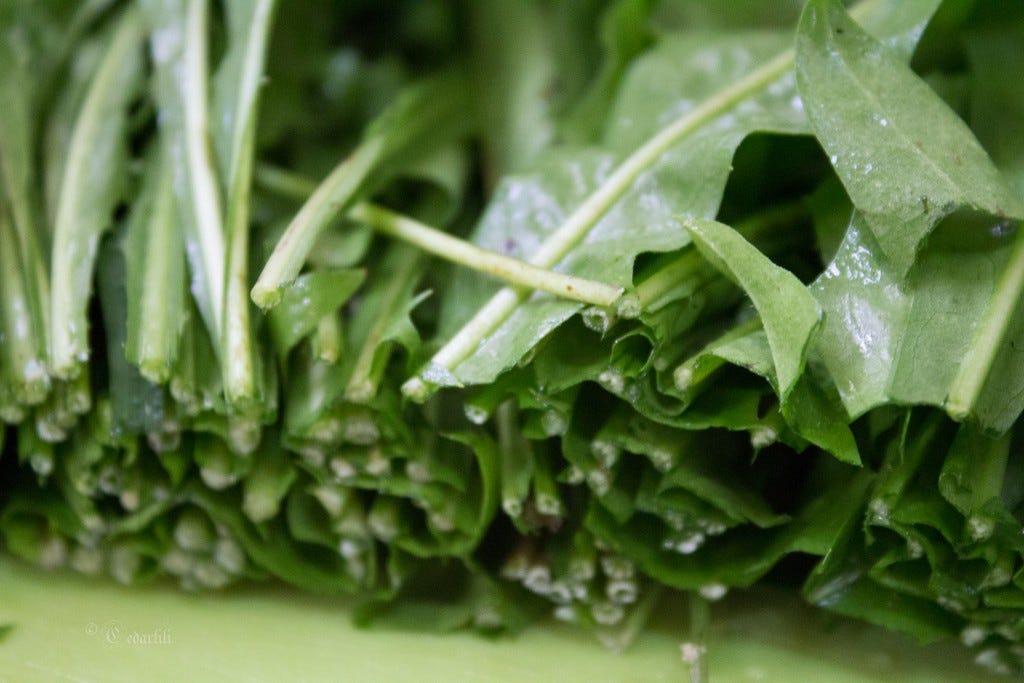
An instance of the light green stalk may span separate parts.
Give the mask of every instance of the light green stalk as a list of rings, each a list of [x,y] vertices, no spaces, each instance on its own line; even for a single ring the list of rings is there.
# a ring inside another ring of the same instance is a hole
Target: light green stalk
[[[40,354],[33,331],[31,304],[24,279],[28,274],[21,268],[14,249],[7,246],[15,243],[16,237],[10,221],[0,204],[0,245],[4,245],[0,250],[0,308],[2,315],[0,326],[0,367],[3,377],[2,381],[10,391],[15,402],[25,405],[39,404],[46,396],[50,387],[45,360]]]
[[[383,146],[379,140],[371,139],[359,147],[328,176],[304,205],[286,230],[260,275],[251,292],[252,299],[261,308],[270,308],[280,301],[282,288],[296,277],[321,230],[306,226],[323,225],[337,212],[335,197],[352,197],[378,162]]]
[[[377,313],[361,346],[345,389],[345,399],[355,402],[364,402],[376,395],[381,377],[377,360],[377,353],[392,326],[396,316],[405,314],[399,309],[409,304],[405,297],[422,274],[423,259],[419,255],[410,251],[405,256],[395,259],[398,265],[395,271],[391,273],[387,287],[375,309]]]
[[[969,348],[962,361],[946,401],[946,409],[954,419],[963,420],[971,413],[981,394],[1000,348],[1005,342],[1004,338],[1015,313],[1019,309],[1024,286],[1024,230],[1019,230],[1006,267],[1001,275]]]
[[[314,356],[324,363],[334,364],[340,359],[344,349],[344,338],[340,316],[336,311],[323,317],[318,323],[311,342]]]
[[[152,185],[150,197],[143,197],[132,216],[125,242],[128,283],[128,321],[125,352],[128,360],[139,368],[142,375],[151,382],[162,383],[167,381],[176,362],[180,343],[180,330],[184,317],[185,263],[184,247],[175,209],[171,170],[161,158],[146,183]]]
[[[156,92],[160,113],[160,132],[174,170],[175,193],[192,275],[192,292],[215,347],[219,351],[223,314],[226,254],[224,229],[219,186],[209,140],[207,0],[141,0],[152,29],[150,47],[155,69]]]
[[[601,185],[541,245],[529,262],[535,266],[550,269],[563,259],[594,227],[645,171],[651,168],[672,147],[752,94],[759,91],[785,74],[793,67],[793,50],[787,50],[753,72],[720,91],[658,132],[619,165]],[[526,291],[505,287],[498,292],[437,352],[420,373],[410,378],[402,387],[403,393],[414,400],[423,401],[432,392],[425,375],[449,373],[472,353],[482,341],[508,319],[525,298]]]
[[[47,326],[49,322],[49,275],[44,254],[44,235],[42,226],[38,224],[32,208],[35,196],[33,187],[35,166],[32,160],[32,145],[36,128],[31,119],[31,107],[35,98],[25,93],[26,65],[16,63],[16,56],[0,47],[0,111],[4,111],[0,123],[0,205],[5,194],[15,235],[4,237],[4,247],[17,252],[20,261],[18,271],[22,273],[32,325],[28,330],[35,353],[44,359],[48,351]]]
[[[226,93],[218,109],[219,120],[227,122],[228,130],[221,132],[229,146],[219,148],[228,193],[227,222],[227,258],[225,273],[221,347],[221,359],[225,394],[229,403],[242,405],[243,410],[250,411],[254,403],[258,402],[254,346],[248,292],[249,212],[255,150],[256,111],[275,0],[246,0],[227,5],[232,37],[245,42],[240,49],[231,48],[217,80],[218,94]]]
[[[118,175],[123,168],[125,113],[142,62],[135,53],[142,40],[141,22],[134,11],[129,10],[121,19],[92,80],[74,126],[57,204],[51,264],[52,283],[50,312],[51,316],[50,361],[53,374],[62,378],[70,378],[80,373],[89,356],[86,310],[99,236],[110,225],[112,208],[117,197]]]
[[[295,279],[319,235],[335,216],[347,209],[374,185],[379,185],[403,162],[412,162],[422,158],[428,152],[444,147],[468,127],[469,122],[465,83],[461,73],[451,72],[409,88],[398,97],[393,104],[370,125],[363,140],[348,157],[339,164],[317,188],[298,212],[275,247],[252,289],[251,298],[261,308],[270,308],[280,301],[282,289]]]
[[[582,278],[564,275],[488,250],[429,227],[415,220],[367,203],[355,205],[348,214],[350,218],[368,224],[378,231],[417,246],[427,252],[522,287],[548,292],[564,298],[600,306],[612,306],[624,292],[622,288]]]
[[[408,243],[436,256],[529,290],[545,291],[563,298],[604,307],[616,304],[624,289],[597,281],[554,272],[496,252],[484,249],[409,217],[368,202],[359,202],[346,213],[351,220],[367,224],[377,231]],[[286,195],[301,199],[306,197],[315,189],[315,185],[299,176],[272,167],[262,166],[257,172],[260,182]]]

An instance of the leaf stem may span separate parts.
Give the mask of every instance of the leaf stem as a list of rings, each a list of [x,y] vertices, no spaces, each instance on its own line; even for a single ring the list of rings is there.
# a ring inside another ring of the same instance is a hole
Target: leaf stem
[[[226,255],[221,349],[226,399],[244,412],[251,413],[258,408],[258,386],[255,369],[255,344],[250,316],[248,259],[249,253],[250,206],[255,150],[256,118],[260,80],[263,73],[270,26],[274,8],[274,0],[259,0],[248,5],[244,4],[229,6],[232,31],[243,42],[242,46],[233,48],[217,79],[217,87],[231,99],[220,104],[221,120],[230,121],[229,130],[221,132],[231,140],[221,160],[229,201],[226,212]]]
[[[369,202],[360,202],[347,212],[350,219],[366,224],[380,232],[414,245],[431,254],[531,290],[545,291],[560,297],[598,306],[610,306],[615,304],[623,294],[623,289],[605,283],[551,271],[493,251],[487,250],[406,216]],[[315,183],[300,176],[263,163],[257,170],[257,180],[266,188],[299,200],[306,199],[316,188]]]
[[[52,279],[51,299],[50,352],[51,370],[55,376],[66,379],[78,375],[89,355],[88,325],[86,310],[99,234],[109,226],[109,216],[82,209],[87,203],[101,201],[103,209],[112,197],[99,198],[85,195],[97,191],[99,182],[115,182],[113,167],[120,163],[117,152],[123,141],[109,136],[121,134],[124,121],[110,121],[110,116],[123,117],[124,111],[112,112],[112,106],[124,103],[131,91],[139,62],[132,54],[142,37],[141,23],[134,10],[129,10],[122,18],[89,85],[86,96],[75,122],[62,179],[55,215],[51,275]],[[111,192],[109,187],[101,187],[103,193]],[[103,167],[97,171],[98,158]]]
[[[1019,305],[1024,288],[1024,229],[1019,229],[1006,267],[1001,275],[969,348],[961,364],[946,401],[946,410],[955,420],[963,420],[971,413],[984,387],[1010,324]]]
[[[155,66],[157,99],[160,110],[160,135],[164,139],[169,160],[173,164],[175,191],[192,279],[192,291],[203,320],[219,354],[224,300],[226,253],[224,224],[217,172],[210,148],[208,89],[208,0],[180,0],[174,3],[143,2],[152,31],[150,39],[150,51]]]
[[[324,316],[318,323],[312,339],[312,349],[315,357],[325,363],[334,364],[340,359],[344,349],[344,339],[340,315],[335,311]]]
[[[34,337],[29,297],[23,277],[30,274],[19,268],[15,251],[7,246],[14,244],[16,237],[6,214],[0,205],[0,244],[6,245],[0,250],[0,292],[4,295],[0,299],[0,352],[0,373],[15,402],[24,405],[38,404],[44,400],[50,388],[50,380],[46,370],[45,360],[39,353],[38,340]]]
[[[353,207],[348,214],[350,218],[367,224],[380,232],[412,244],[429,253],[528,289],[548,292],[564,298],[600,306],[612,306],[624,292],[622,288],[595,281],[557,273],[477,246],[430,227],[413,219],[372,204],[362,203]]]
[[[170,168],[161,162],[154,200],[149,209],[148,222],[141,215],[137,220],[145,222],[133,227],[146,232],[143,257],[144,269],[141,274],[140,311],[137,341],[133,330],[129,330],[127,348],[129,359],[138,366],[143,376],[155,383],[165,383],[169,378],[178,353],[182,299],[182,293],[168,290],[183,284],[184,252],[174,210],[173,187]]]
[[[228,211],[227,261],[225,269],[221,359],[223,366],[225,397],[231,404],[246,404],[245,410],[251,409],[257,393],[254,366],[254,345],[248,297],[249,203],[253,149],[250,145],[241,155],[239,174],[233,183]]]
[[[375,372],[375,362],[378,349],[385,339],[397,308],[406,303],[403,294],[413,286],[422,273],[422,259],[413,253],[407,257],[395,259],[399,264],[395,271],[391,272],[387,282],[387,288],[377,308],[379,313],[370,327],[361,347],[345,389],[345,398],[350,401],[360,403],[367,401],[376,395],[380,379]]]
[[[252,300],[261,308],[271,308],[281,299],[283,287],[295,279],[320,234],[333,217],[350,207],[362,195],[385,182],[402,164],[424,158],[425,153],[437,150],[457,139],[468,127],[465,80],[461,72],[451,71],[439,77],[422,82],[403,91],[367,129],[363,139],[349,156],[334,169],[302,206],[275,247],[251,291]]]
[[[529,263],[542,268],[551,268],[564,258],[573,247],[578,244],[645,171],[651,168],[669,150],[687,136],[724,113],[743,99],[785,74],[793,66],[794,50],[786,50],[761,67],[715,94],[694,109],[659,131],[623,162],[596,191],[591,194],[541,246]],[[524,292],[507,287],[501,290],[458,332],[441,348],[422,370],[403,385],[403,393],[417,401],[425,400],[431,390],[428,384],[429,374],[448,374],[474,351],[480,343],[510,316],[523,299]]]
[[[207,65],[208,61],[207,19],[208,5],[207,0],[191,0],[188,4],[185,20],[185,45],[181,63],[184,73],[179,80],[181,102],[184,118],[182,131],[185,157],[194,213],[187,222],[194,222],[208,301],[206,303],[207,323],[215,343],[220,336],[218,327],[222,318],[225,253],[225,241],[221,205],[213,160],[209,146],[208,93]]]
[[[346,203],[357,191],[381,156],[382,146],[378,139],[373,138],[361,145],[337,167],[331,173],[307,200],[284,233],[264,267],[251,291],[251,298],[261,309],[271,308],[279,302],[282,295],[281,288],[298,274],[320,231],[308,228],[309,225],[322,225],[337,211],[339,203]]]

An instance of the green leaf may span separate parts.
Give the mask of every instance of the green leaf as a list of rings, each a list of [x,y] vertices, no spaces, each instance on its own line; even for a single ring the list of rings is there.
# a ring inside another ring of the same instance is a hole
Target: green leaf
[[[598,263],[618,271],[599,278],[611,284],[630,285],[619,273],[631,271],[631,260],[642,251],[668,251],[686,244],[676,216],[680,214],[710,218],[717,209],[728,174],[731,154],[750,130],[763,127],[794,132],[803,131],[802,111],[793,104],[794,85],[787,73],[790,58],[784,52],[755,70],[745,47],[740,47],[745,59],[732,59],[733,69],[699,81],[702,87],[681,102],[677,93],[662,98],[676,107],[666,112],[652,108],[649,76],[641,71],[636,80],[643,86],[630,93],[632,78],[624,83],[625,100],[618,114],[620,127],[610,126],[606,137],[626,159],[616,166],[610,158],[593,150],[567,151],[547,161],[527,183],[500,188],[481,224],[480,235],[486,235],[488,217],[497,222],[497,212],[513,212],[523,200],[536,206],[531,216],[537,238],[521,245],[523,258],[536,265],[580,275],[595,273]],[[524,312],[525,292],[504,288],[495,294],[403,389],[409,395],[424,398],[433,387],[490,380],[505,367],[521,358],[540,339],[575,311],[544,299],[538,300],[539,311]],[[678,76],[679,55],[667,47],[664,53],[647,57],[657,67],[655,83],[664,85],[664,69],[671,69],[671,82],[689,84]],[[759,56],[770,55],[784,44],[779,36],[756,42]],[[708,51],[719,56],[742,42],[738,39],[711,46]],[[474,351],[483,348],[501,349],[497,363]],[[622,251],[611,257],[613,245],[621,245]],[[745,108],[739,107],[741,101],[753,102]]]
[[[797,40],[797,79],[810,123],[859,212],[863,214],[886,259],[892,263],[899,278],[909,271],[924,241],[939,220],[958,209],[967,208],[1001,218],[1024,216],[1024,204],[1015,197],[965,123],[893,52],[863,31],[834,0],[813,0],[802,15]]]
[[[139,195],[133,205],[123,243],[126,270],[127,324],[124,354],[151,382],[162,383],[168,380],[177,359],[181,331],[186,318],[186,261],[181,227],[175,210],[171,170],[162,153],[156,149],[149,160]]]
[[[244,549],[247,556],[258,566],[291,584],[319,594],[351,593],[359,583],[352,575],[340,555],[333,553],[309,553],[310,546],[291,538],[283,519],[277,518],[257,529],[240,512],[241,501],[230,495],[215,495],[203,487],[192,485],[185,490],[186,498],[206,511],[214,522],[225,526]]]
[[[554,204],[564,215],[559,224],[541,225],[544,238],[524,258],[544,268],[559,267],[580,246],[596,240],[594,233],[602,225],[615,230],[611,214],[622,209],[631,220],[650,212],[660,213],[663,201],[671,216],[682,215],[710,219],[716,214],[731,167],[731,158],[744,137],[755,131],[802,133],[808,129],[792,69],[792,52],[783,50],[786,37],[774,33],[736,36],[674,37],[643,57],[625,80],[604,139],[623,161],[589,180],[594,171],[582,166],[583,186],[571,175],[573,205]],[[522,358],[541,337],[570,316],[573,311],[541,301],[541,311],[523,314],[524,292],[508,288],[497,291],[403,388],[404,394],[423,401],[436,387],[491,380],[510,363]],[[909,31],[904,21],[883,22],[882,32],[899,38]],[[480,360],[479,348],[501,348],[498,361]],[[893,8],[888,3],[872,17],[887,19]],[[529,199],[550,208],[551,202],[542,194]],[[640,250],[629,250],[621,262],[628,263]],[[460,374],[460,364],[477,365]],[[473,310],[460,302],[459,311]],[[614,278],[602,278],[613,284],[621,284]]]
[[[743,288],[759,313],[772,354],[780,397],[785,400],[803,371],[808,347],[821,322],[822,314],[820,307],[800,281],[790,272],[777,266],[728,226],[712,221],[689,220],[684,223],[701,254],[717,269]]]
[[[297,276],[317,237],[332,219],[375,188],[379,188],[402,167],[458,138],[466,127],[466,84],[460,73],[450,73],[418,83],[402,93],[389,108],[368,127],[359,146],[331,172],[292,220],[253,287],[252,298],[262,308],[272,307],[280,299],[281,288]]]
[[[303,338],[313,332],[324,317],[337,314],[339,308],[351,297],[364,281],[366,273],[360,269],[317,270],[302,275],[284,291],[281,303],[269,312],[268,319],[272,339],[279,355],[283,357]]]
[[[39,363],[45,367],[48,352],[47,329],[49,322],[49,280],[44,249],[47,243],[37,203],[41,194],[36,186],[39,170],[32,147],[38,140],[42,126],[36,117],[40,99],[38,73],[34,73],[49,56],[44,48],[46,31],[38,25],[43,23],[27,7],[16,13],[13,7],[5,7],[0,22],[12,27],[12,35],[0,42],[0,107],[5,113],[0,122],[0,202],[5,205],[15,232],[3,239],[17,255],[18,269],[8,271],[8,277],[18,277],[24,281],[16,287],[24,290],[24,306],[30,322],[25,339],[19,342],[33,349]]]
[[[851,517],[861,504],[864,487],[863,477],[853,478],[846,476],[839,479],[803,507],[790,523],[764,530],[741,527],[709,539],[690,553],[673,551],[649,542],[649,538],[657,538],[661,535],[649,516],[637,515],[625,525],[617,525],[609,514],[594,504],[590,506],[586,520],[587,526],[614,549],[635,560],[641,569],[662,583],[679,588],[694,589],[716,582],[734,586],[747,586],[765,574],[784,556],[795,551],[821,552],[821,545],[828,546],[839,528]]]
[[[815,354],[807,359],[807,367],[783,401],[781,411],[786,423],[800,436],[846,463],[857,465],[861,463],[856,442],[847,422],[847,417],[831,378]],[[757,331],[735,338],[730,330],[724,337],[708,346],[697,358],[696,368],[701,368],[700,361],[710,364],[704,356],[713,355],[765,377],[774,386],[778,385],[772,362],[770,347],[765,332]]]
[[[507,178],[498,188],[474,233],[473,241],[481,247],[525,259],[569,211],[598,184],[610,167],[611,157],[594,149],[553,153],[533,172]],[[554,270],[627,287],[632,281],[632,260],[643,251],[670,251],[690,241],[671,214],[672,205],[657,192],[650,192],[643,201],[638,195],[614,209],[594,227],[588,238],[555,266]],[[540,293],[529,296],[521,291],[513,295],[520,302],[506,322],[481,341],[477,352],[458,365],[444,383],[479,384],[490,382],[503,371],[512,366],[552,330],[582,308],[581,304]],[[460,273],[445,303],[440,329],[452,330],[485,303],[486,297],[496,290],[479,276]]]
[[[217,354],[221,354],[226,258],[223,193],[210,147],[210,111],[208,102],[209,0],[142,0],[141,5],[150,30],[149,49],[154,67],[154,89],[158,113],[158,132],[173,172],[177,213],[182,225],[191,274],[191,290]]]
[[[138,54],[143,36],[141,22],[134,10],[129,10],[120,18],[94,75],[77,117],[67,154],[53,225],[53,250],[51,259],[50,360],[52,372],[59,377],[70,378],[78,375],[89,356],[87,302],[99,236],[111,225],[113,209],[123,190],[127,148],[127,107],[134,93],[141,66]]]
[[[212,108],[215,131],[214,138],[222,184],[226,191],[227,203],[225,211],[226,255],[223,312],[220,355],[223,360],[224,383],[227,400],[243,412],[258,412],[254,406],[266,389],[258,385],[260,358],[256,346],[250,314],[248,262],[249,254],[250,204],[257,125],[257,100],[260,84],[264,76],[264,64],[275,5],[274,0],[227,2],[228,49],[213,80]]]
[[[996,303],[1015,303],[999,293],[1000,271],[1020,260],[1007,261],[1020,250],[997,223],[971,216],[952,216],[944,223],[905,282],[887,260],[863,217],[856,214],[834,260],[810,289],[826,314],[817,347],[835,383],[848,414],[854,417],[890,401],[913,404],[945,405],[988,307]],[[1012,345],[1002,344],[994,361],[996,370],[974,378],[982,383],[978,400],[968,405],[968,412],[990,431],[1005,432],[1024,406],[1017,395],[1023,378],[1011,360]],[[1017,339],[1020,316],[1015,315],[1004,339]]]

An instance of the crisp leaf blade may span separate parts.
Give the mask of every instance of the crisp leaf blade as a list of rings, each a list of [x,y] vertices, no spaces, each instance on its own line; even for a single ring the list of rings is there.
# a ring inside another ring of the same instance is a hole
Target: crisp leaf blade
[[[1024,205],[1015,197],[965,123],[894,53],[859,27],[834,0],[813,0],[803,13],[798,31],[796,53],[797,80],[811,125],[857,208],[862,212],[886,258],[892,262],[899,277],[907,273],[924,241],[938,221],[958,208],[969,208],[998,217],[1024,216]]]

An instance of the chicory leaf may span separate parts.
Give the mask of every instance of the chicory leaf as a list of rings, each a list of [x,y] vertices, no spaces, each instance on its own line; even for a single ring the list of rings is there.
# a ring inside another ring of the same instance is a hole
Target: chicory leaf
[[[212,106],[213,138],[219,164],[221,182],[226,192],[227,204],[224,214],[226,232],[223,319],[218,321],[222,346],[220,350],[226,396],[235,409],[251,413],[265,388],[258,386],[260,356],[257,351],[250,314],[248,263],[249,253],[250,204],[256,137],[257,101],[275,5],[274,0],[227,2],[228,49],[213,80]]]
[[[280,298],[281,288],[297,276],[317,237],[332,219],[372,189],[378,188],[404,166],[460,137],[467,127],[466,84],[463,74],[454,72],[416,84],[400,94],[394,103],[368,127],[360,144],[321,184],[292,220],[253,287],[252,298],[262,309],[272,307]]]
[[[127,326],[124,352],[128,360],[139,368],[144,377],[155,383],[167,382],[176,363],[180,342],[180,336],[186,315],[185,299],[187,287],[184,242],[175,207],[171,170],[161,150],[154,150],[146,169],[139,195],[133,205],[122,244],[125,258],[127,301]]]
[[[834,381],[849,415],[855,417],[888,401],[945,406],[987,307],[996,299],[999,274],[1016,248],[1001,231],[979,230],[977,217],[950,216],[905,281],[888,262],[865,220],[859,213],[854,216],[835,258],[810,289],[826,314],[817,348]],[[990,431],[1005,432],[1022,409],[1013,386],[1018,386],[1022,378],[1010,361],[1012,348],[1004,343],[997,354],[998,370],[980,378],[983,383],[979,400],[969,407],[970,414]],[[1016,339],[1015,326],[1006,335]]]
[[[729,227],[713,221],[688,220],[685,224],[698,249],[713,266],[738,284],[748,294],[760,316],[771,352],[781,399],[785,400],[803,371],[808,347],[823,318],[821,308],[801,282],[790,272],[774,264],[741,236]]]
[[[121,18],[107,45],[78,114],[67,153],[53,227],[53,251],[51,256],[50,355],[51,371],[60,378],[72,378],[78,375],[89,355],[87,305],[99,236],[111,225],[113,209],[123,190],[127,148],[126,132],[128,104],[134,93],[141,66],[137,54],[143,37],[140,17],[131,8]]]
[[[1024,216],[1024,204],[1015,197],[967,126],[898,56],[859,27],[836,1],[812,0],[803,13],[798,31],[796,70],[800,93],[812,127],[855,205],[863,215],[885,258],[890,261],[900,279],[909,271],[923,243],[938,221],[958,209],[968,208],[1000,218]]]
[[[283,357],[303,338],[311,333],[325,316],[337,314],[338,310],[356,291],[365,279],[365,272],[360,269],[343,269],[339,270],[316,270],[302,275],[284,291],[281,303],[269,312],[268,319],[271,336],[279,355]]]

